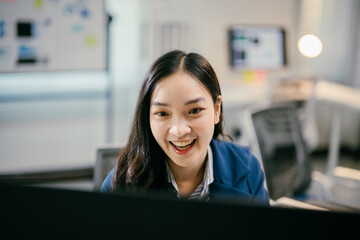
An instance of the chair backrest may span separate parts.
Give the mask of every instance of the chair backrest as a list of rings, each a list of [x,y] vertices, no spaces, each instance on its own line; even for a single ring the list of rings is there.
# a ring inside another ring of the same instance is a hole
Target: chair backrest
[[[103,147],[97,149],[97,153],[95,165],[94,170],[94,174],[93,178],[94,188],[95,191],[99,191],[104,180],[111,170],[115,165],[119,155],[121,148],[119,147]]]
[[[303,138],[295,104],[289,103],[263,104],[258,104],[251,106],[244,111],[244,115],[245,131],[248,137],[250,147],[254,153],[259,159],[262,165],[266,178],[266,182],[270,197],[275,200],[280,197],[285,196],[291,196],[295,194],[303,192],[309,185],[311,181],[311,169],[308,151]]]

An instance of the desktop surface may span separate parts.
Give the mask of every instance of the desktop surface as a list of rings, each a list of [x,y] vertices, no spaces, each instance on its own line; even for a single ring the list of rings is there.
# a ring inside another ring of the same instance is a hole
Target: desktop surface
[[[0,201],[0,210],[3,221],[0,236],[24,237],[71,238],[78,236],[82,239],[89,237],[103,239],[115,237],[122,239],[146,239],[150,238],[165,239],[194,239],[263,238],[305,239],[309,237],[319,237],[323,238],[327,236],[334,238],[352,236],[358,233],[357,225],[360,221],[360,213],[353,213],[331,212],[259,206],[246,204],[229,200],[205,202],[176,199],[167,196],[120,193],[115,194],[34,187],[0,183],[1,196]]]

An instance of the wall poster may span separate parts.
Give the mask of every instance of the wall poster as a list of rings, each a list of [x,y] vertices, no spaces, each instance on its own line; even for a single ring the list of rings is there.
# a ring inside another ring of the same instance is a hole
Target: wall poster
[[[103,0],[0,0],[0,72],[56,71],[69,70],[102,70],[106,69],[107,61],[107,17]]]

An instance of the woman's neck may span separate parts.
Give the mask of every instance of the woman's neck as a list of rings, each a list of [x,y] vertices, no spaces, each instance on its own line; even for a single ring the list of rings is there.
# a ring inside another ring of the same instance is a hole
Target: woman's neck
[[[169,161],[168,162],[176,183],[178,187],[180,197],[181,196],[188,196],[192,193],[194,192],[198,185],[200,185],[204,178],[206,162],[206,156],[203,161],[198,163],[198,165],[190,167],[181,167],[174,164],[173,162]]]

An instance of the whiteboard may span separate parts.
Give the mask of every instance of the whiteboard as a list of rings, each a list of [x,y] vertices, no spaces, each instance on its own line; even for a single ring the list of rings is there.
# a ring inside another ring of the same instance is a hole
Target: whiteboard
[[[103,0],[0,0],[0,72],[56,71],[67,70],[99,70],[106,69],[107,63],[107,17]]]

